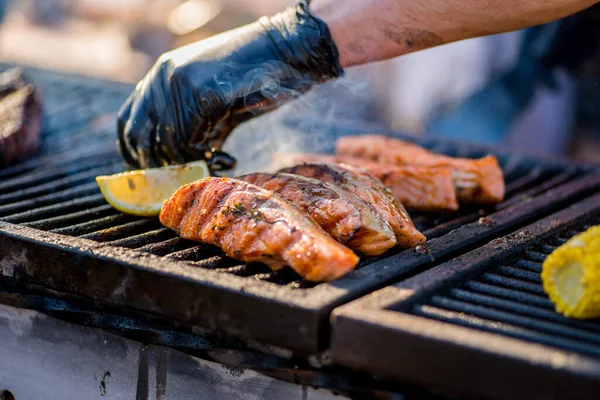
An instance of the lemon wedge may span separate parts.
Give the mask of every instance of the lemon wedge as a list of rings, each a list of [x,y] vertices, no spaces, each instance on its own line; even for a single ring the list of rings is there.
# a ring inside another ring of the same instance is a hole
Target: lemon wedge
[[[138,216],[158,216],[163,203],[178,189],[185,184],[211,176],[207,165],[203,160],[185,164],[130,171],[112,175],[96,177],[96,181],[104,197],[109,204],[121,212]]]

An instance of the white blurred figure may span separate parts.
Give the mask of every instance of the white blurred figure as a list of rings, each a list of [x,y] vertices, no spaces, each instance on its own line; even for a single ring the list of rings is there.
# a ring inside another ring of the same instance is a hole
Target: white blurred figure
[[[413,132],[422,132],[431,115],[441,107],[458,102],[482,87],[489,82],[490,77],[512,67],[520,44],[521,31],[505,34],[462,41],[417,52],[380,63],[366,66],[365,70],[372,68],[374,72],[366,74],[380,95],[379,103],[391,128]]]

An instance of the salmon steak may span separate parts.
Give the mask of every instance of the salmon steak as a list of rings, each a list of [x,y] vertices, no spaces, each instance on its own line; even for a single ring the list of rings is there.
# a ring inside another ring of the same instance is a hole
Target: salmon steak
[[[390,226],[377,211],[362,199],[332,184],[294,174],[284,173],[253,173],[236,178],[256,185],[276,193],[302,210],[337,241],[362,254],[376,257],[397,244],[395,235]]]
[[[274,271],[288,265],[305,279],[311,281],[332,281],[354,270],[359,260],[358,256],[350,249],[336,241],[311,219],[286,200],[273,192],[241,180],[228,178],[207,178],[182,186],[164,204],[160,213],[160,221],[164,226],[173,230],[183,238],[218,246],[230,257],[246,262],[259,262],[267,265]]]
[[[333,164],[303,164],[282,169],[280,172],[290,173],[317,179],[321,181],[334,184],[364,200],[383,216],[384,220],[388,222],[396,236],[397,244],[404,248],[408,248],[423,244],[426,240],[425,236],[417,230],[405,209],[376,177],[347,165]]]
[[[418,145],[398,139],[376,134],[369,135],[347,136],[338,139],[336,143],[336,150],[338,154],[363,158],[379,162],[388,165],[412,165],[436,168],[449,168],[452,173],[459,200],[466,203],[485,204],[496,204],[503,201],[505,193],[505,184],[502,170],[496,158],[491,155],[478,159],[456,158],[444,155],[436,154]]]
[[[434,168],[410,165],[399,166],[393,165],[387,165],[379,162],[348,155],[336,155],[301,153],[276,154],[275,165],[281,166],[285,165],[289,166],[301,163],[330,163],[345,164],[369,173],[379,179],[385,187],[389,188],[396,199],[407,208],[426,212],[437,211],[456,211],[459,207],[457,195],[451,170],[447,168]]]

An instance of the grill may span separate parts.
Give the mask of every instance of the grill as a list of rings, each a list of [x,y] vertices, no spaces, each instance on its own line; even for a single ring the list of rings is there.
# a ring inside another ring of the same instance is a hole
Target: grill
[[[475,398],[479,396],[516,399],[549,398],[597,398],[600,387],[600,320],[579,321],[566,318],[558,314],[543,290],[540,275],[543,260],[557,247],[574,235],[600,222],[600,194],[595,196],[507,236],[494,240],[485,246],[402,282],[384,289],[335,311],[332,339],[332,355],[335,362],[382,374],[389,378],[429,385],[454,394]],[[378,341],[368,340],[376,336]]]
[[[261,265],[245,265],[223,256],[218,249],[178,238],[155,220],[122,215],[105,203],[94,181],[94,176],[122,171],[122,165],[114,145],[114,114],[132,88],[126,85],[30,69],[29,74],[42,90],[44,97],[45,123],[43,155],[0,171],[0,268],[6,284],[24,283],[38,290],[72,294],[118,307],[125,312],[140,312],[168,318],[191,329],[199,327],[292,350],[302,355],[323,351],[329,342],[329,315],[335,307],[396,281],[415,274],[471,249],[586,196],[600,188],[600,176],[592,175],[589,167],[500,153],[496,153],[504,169],[507,182],[507,200],[492,209],[465,208],[458,213],[414,216],[415,223],[430,240],[423,249],[391,252],[380,257],[364,260],[355,273],[329,284],[309,284],[287,269],[276,273]],[[435,151],[457,156],[479,157],[487,153],[485,149],[446,142],[422,141],[424,145]],[[343,130],[329,132],[333,140]]]

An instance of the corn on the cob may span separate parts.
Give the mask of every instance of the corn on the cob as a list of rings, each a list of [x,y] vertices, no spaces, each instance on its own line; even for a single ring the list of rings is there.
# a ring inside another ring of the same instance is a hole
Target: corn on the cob
[[[595,226],[582,233],[575,236],[551,253],[544,262],[541,275],[544,289],[554,304],[558,312],[568,317],[586,319],[600,317],[600,226]]]

